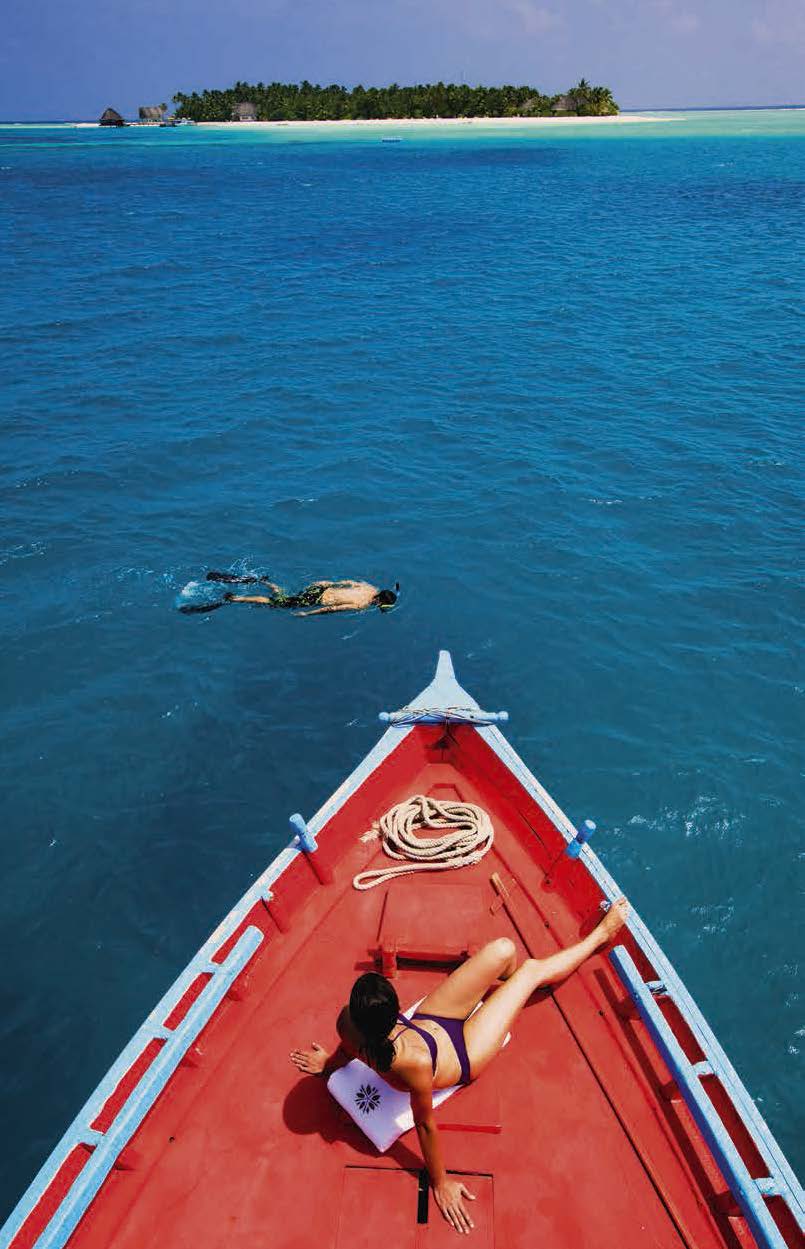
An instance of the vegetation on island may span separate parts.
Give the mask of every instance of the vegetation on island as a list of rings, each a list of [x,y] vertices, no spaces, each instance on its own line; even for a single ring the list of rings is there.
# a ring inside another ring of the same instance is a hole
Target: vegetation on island
[[[405,87],[394,84],[381,88],[357,86],[351,90],[339,85],[319,86],[303,80],[301,84],[265,83],[250,84],[239,82],[229,89],[175,94],[176,118],[197,121],[227,121],[248,117],[252,110],[256,119],[266,121],[305,120],[309,121],[383,119],[536,116],[596,116],[617,114],[619,110],[609,88],[589,85],[583,78],[577,85],[561,95],[545,95],[533,87],[508,85],[493,87],[438,83]]]

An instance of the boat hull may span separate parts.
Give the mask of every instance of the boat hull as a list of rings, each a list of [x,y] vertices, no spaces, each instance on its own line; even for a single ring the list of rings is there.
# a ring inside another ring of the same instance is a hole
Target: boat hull
[[[511,936],[521,957],[544,957],[589,931],[619,891],[597,858],[484,712],[456,683],[448,657],[442,658],[435,682],[393,720],[377,746],[310,821],[296,821],[294,837],[223,922],[151,1015],[76,1120],[0,1234],[1,1249],[74,1247],[126,1249],[270,1245],[275,1248],[376,1245],[381,1235],[405,1246],[452,1244],[453,1233],[430,1202],[413,1133],[380,1156],[329,1095],[323,1080],[299,1075],[287,1060],[290,1048],[313,1039],[334,1046],[333,1021],[357,973],[375,966],[393,976],[404,1005],[428,992],[456,959],[497,935]],[[797,1245],[802,1220],[801,1191],[779,1148],[697,1008],[639,916],[634,914],[620,944],[641,985],[659,986],[662,1017],[691,1064],[709,1064],[700,1081],[744,1172],[730,1173],[656,1038],[618,964],[602,951],[563,984],[537,995],[516,1022],[511,1043],[479,1079],[438,1110],[448,1167],[478,1191],[476,1244],[510,1249],[542,1243],[566,1249],[596,1245],[729,1246],[764,1243],[763,1210],[771,1226],[767,1244]],[[391,805],[416,793],[476,803],[489,812],[495,829],[494,849],[480,864],[454,872],[405,877],[362,894],[352,889],[353,874],[384,862],[378,844],[362,836]],[[760,1179],[776,1191],[761,1198],[758,1227],[738,1182],[749,1176],[754,1201]]]

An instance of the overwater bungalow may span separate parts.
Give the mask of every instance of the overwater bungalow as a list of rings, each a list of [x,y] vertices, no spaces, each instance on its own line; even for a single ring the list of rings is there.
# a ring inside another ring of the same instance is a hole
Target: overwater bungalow
[[[162,123],[164,119],[165,109],[163,105],[155,106],[139,106],[139,116],[140,124],[149,125],[157,125]]]
[[[233,107],[231,116],[233,121],[248,122],[253,122],[257,120],[256,107],[250,102],[239,102]]]
[[[99,126],[109,126],[122,127],[126,124],[123,117],[112,107],[105,109],[99,120]]]

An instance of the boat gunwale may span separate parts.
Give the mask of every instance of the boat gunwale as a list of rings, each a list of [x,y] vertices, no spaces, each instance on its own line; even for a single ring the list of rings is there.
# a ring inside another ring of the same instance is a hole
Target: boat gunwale
[[[224,998],[264,941],[264,935],[258,927],[247,927],[226,959],[219,964],[208,964],[206,970],[213,973],[201,993],[175,1029],[161,1028],[167,1036],[152,1035],[151,1039],[164,1039],[165,1044],[145,1070],[119,1109],[109,1127],[103,1131],[90,1129],[95,1139],[86,1143],[95,1145],[85,1165],[74,1178],[50,1220],[35,1242],[45,1249],[63,1249],[133,1136],[175,1073],[184,1056],[214,1015]]]
[[[224,917],[139,1026],[66,1129],[0,1228],[0,1249],[8,1249],[51,1186],[74,1149],[83,1145],[94,1135],[91,1125],[128,1072],[141,1056],[147,1046],[164,1028],[164,1022],[176,1008],[196,978],[203,973],[215,954],[236,932],[256,903],[272,901],[271,887],[304,851],[296,835],[275,857]],[[390,726],[370,751],[307,823],[308,831],[319,832],[370,776],[397,748],[413,729],[413,725]],[[68,1188],[34,1244],[38,1243],[57,1217],[80,1173]],[[115,1119],[137,1092],[142,1076],[118,1109]]]
[[[792,1167],[731,1062],[675,968],[635,909],[631,907],[627,928],[641,951],[649,961],[713,1069],[713,1074],[720,1080],[749,1136],[768,1169],[770,1177],[777,1182],[780,1196],[790,1208],[800,1228],[805,1228],[805,1196]],[[531,772],[505,737],[496,727],[492,726],[476,729],[563,835],[569,844],[577,836],[575,827]],[[586,841],[578,857],[610,902],[621,896],[621,889]]]
[[[21,1197],[0,1230],[0,1249],[8,1249],[52,1184],[71,1152],[85,1141],[90,1125],[154,1036],[154,1026],[164,1027],[164,1022],[217,951],[230,939],[257,901],[271,901],[271,887],[304,851],[296,835],[275,857],[230,910],[148,1015],[89,1097]],[[805,1197],[792,1168],[749,1093],[675,969],[635,910],[629,910],[628,931],[661,980],[713,1069],[777,1188],[777,1195],[788,1207],[801,1230],[805,1225]],[[529,769],[506,737],[495,725],[475,720],[466,723],[482,738],[523,789],[538,805],[568,844],[576,839],[577,829]],[[320,833],[344,805],[417,726],[416,714],[409,719],[393,722],[359,764],[307,822],[310,833]],[[456,681],[449,652],[440,650],[435,678],[404,711],[415,714],[418,701],[431,717],[462,706],[477,712],[480,706]],[[582,844],[578,858],[607,899],[613,902],[622,892],[587,842]],[[80,1176],[78,1172],[34,1244],[38,1244],[57,1216]],[[138,1089],[146,1070],[118,1109],[115,1118],[122,1113]]]
[[[786,1249],[784,1239],[765,1200],[766,1196],[777,1195],[775,1181],[767,1177],[754,1179],[728,1128],[702,1085],[699,1068],[704,1067],[706,1076],[716,1074],[708,1062],[694,1063],[688,1059],[671,1024],[665,1017],[625,946],[619,944],[609,953],[609,960],[630,996],[653,1044],[659,1053],[722,1175],[757,1244],[765,1249]]]

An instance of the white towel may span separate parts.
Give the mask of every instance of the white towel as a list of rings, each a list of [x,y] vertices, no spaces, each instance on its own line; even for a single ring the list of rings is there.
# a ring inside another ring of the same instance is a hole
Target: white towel
[[[402,1134],[414,1126],[409,1094],[392,1088],[379,1074],[359,1059],[355,1059],[333,1073],[328,1080],[328,1090],[381,1153],[386,1151]],[[436,1108],[463,1086],[459,1084],[433,1091],[433,1104]],[[409,1019],[421,1003],[422,999],[403,1014]],[[504,1045],[508,1043],[511,1034],[507,1034]]]

